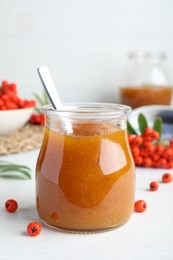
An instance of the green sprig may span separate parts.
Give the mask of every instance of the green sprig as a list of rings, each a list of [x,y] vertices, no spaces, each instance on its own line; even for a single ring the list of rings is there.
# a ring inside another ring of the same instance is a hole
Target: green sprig
[[[0,161],[0,177],[15,178],[24,178],[22,177],[29,179],[31,179],[31,173],[30,175],[31,170],[30,168],[24,165],[15,164],[5,161]],[[23,175],[20,175],[21,174]]]
[[[33,93],[33,95],[37,101],[38,102],[38,106],[35,107],[35,111],[39,114],[43,113],[41,112],[41,108],[44,104],[45,105],[49,104],[49,99],[46,92],[44,90],[41,95],[36,94],[38,93]]]
[[[33,93],[33,96],[37,99],[38,103],[42,106],[48,104],[49,102],[48,96],[47,95],[45,91],[41,93],[43,94],[41,95],[36,94],[38,93]]]

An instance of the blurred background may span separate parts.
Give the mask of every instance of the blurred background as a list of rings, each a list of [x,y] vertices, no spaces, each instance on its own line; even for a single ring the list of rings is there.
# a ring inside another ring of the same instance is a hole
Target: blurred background
[[[37,68],[42,65],[47,65],[51,72],[62,101],[90,101],[119,102],[119,87],[121,84],[121,74],[125,65],[129,51],[133,50],[166,51],[170,68],[173,68],[173,0],[167,0],[73,0],[0,0],[0,80],[6,80],[17,83],[20,96],[25,97],[31,97],[33,92],[41,93],[43,89],[37,74]]]

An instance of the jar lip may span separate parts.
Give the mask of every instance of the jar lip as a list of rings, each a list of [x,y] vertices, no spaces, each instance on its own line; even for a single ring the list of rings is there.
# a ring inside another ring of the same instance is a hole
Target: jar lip
[[[128,55],[128,58],[131,59],[152,59],[165,60],[167,57],[166,53],[163,51],[154,52],[150,51],[136,50],[132,51],[130,51]]]
[[[131,112],[132,108],[129,106],[121,104],[110,103],[90,102],[70,102],[66,103],[63,103],[61,108],[57,110],[53,110],[55,109],[50,104],[42,106],[42,112],[49,116],[66,118],[71,119],[75,118],[76,119],[95,119],[93,120],[108,118],[117,118],[126,115]]]

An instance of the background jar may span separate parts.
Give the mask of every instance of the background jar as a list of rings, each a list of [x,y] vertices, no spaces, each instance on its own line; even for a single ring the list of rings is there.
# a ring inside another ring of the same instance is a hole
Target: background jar
[[[120,93],[121,103],[129,105],[134,108],[146,105],[154,105],[158,104],[163,105],[170,105],[172,100],[172,87],[173,89],[171,78],[171,74],[167,64],[166,63],[166,54],[163,52],[155,53],[149,52],[135,51],[129,53],[127,66],[123,74],[122,81],[120,88]]]
[[[111,104],[95,103],[77,103],[73,104],[63,104],[63,110],[54,110],[49,106],[42,107],[46,117],[46,124],[43,142],[37,162],[36,171],[36,181],[37,209],[39,216],[45,223],[58,229],[74,232],[96,232],[110,229],[123,224],[128,221],[132,213],[134,204],[135,168],[128,144],[126,126],[126,115],[130,112],[131,108],[127,106]]]

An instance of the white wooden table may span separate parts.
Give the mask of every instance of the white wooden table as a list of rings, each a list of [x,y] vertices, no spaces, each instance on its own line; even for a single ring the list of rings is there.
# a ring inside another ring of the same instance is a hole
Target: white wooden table
[[[165,170],[151,169],[137,169],[136,174],[136,199],[143,199],[147,201],[148,205],[147,211],[143,213],[133,213],[132,217],[128,223],[121,227],[114,230],[103,233],[93,234],[71,234],[58,232],[43,226],[41,234],[36,237],[29,237],[26,233],[26,228],[29,222],[34,221],[39,221],[35,207],[35,175],[34,171],[38,150],[26,153],[5,156],[1,156],[0,160],[7,160],[12,162],[25,164],[32,168],[32,180],[16,180],[0,178],[0,260],[8,259],[13,260],[41,259],[56,260],[60,259],[65,260],[81,259],[108,260],[173,260],[173,182],[169,184],[164,184],[160,182],[160,188],[155,193],[148,190],[149,183],[154,180],[160,181],[162,174],[166,172]],[[10,214],[4,210],[4,203],[8,198],[13,198],[17,200],[19,204],[19,208],[16,213]],[[173,170],[168,171],[173,174]]]

